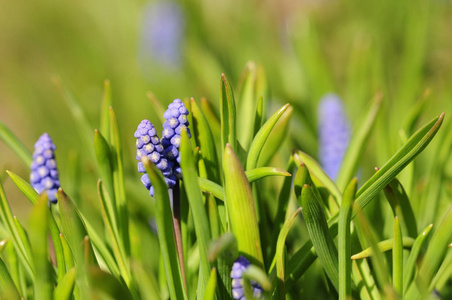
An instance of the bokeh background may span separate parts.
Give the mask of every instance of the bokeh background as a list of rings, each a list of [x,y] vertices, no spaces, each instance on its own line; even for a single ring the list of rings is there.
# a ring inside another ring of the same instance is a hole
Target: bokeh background
[[[223,1],[198,0],[180,1],[81,0],[75,1],[36,0],[0,0],[0,118],[33,152],[33,144],[43,132],[48,132],[57,146],[57,158],[62,186],[70,190],[76,201],[97,203],[95,191],[97,174],[93,164],[92,136],[87,137],[79,132],[61,90],[61,83],[69,88],[81,104],[92,130],[99,127],[104,79],[110,79],[113,95],[113,101],[123,138],[125,166],[130,178],[126,186],[134,198],[147,197],[137,175],[133,133],[140,120],[145,118],[160,124],[153,105],[146,95],[150,91],[165,106],[175,98],[206,97],[214,108],[218,109],[220,75],[224,72],[235,87],[245,66],[264,70],[268,87],[269,114],[288,101],[294,108],[293,120],[281,154],[288,156],[291,148],[300,148],[317,158],[317,104],[324,94],[334,92],[342,98],[352,126],[366,110],[372,97],[379,92],[384,94],[382,109],[372,138],[367,146],[360,173],[361,178],[366,179],[371,175],[375,166],[381,166],[401,144],[399,133],[412,107],[421,101],[424,110],[414,129],[445,110],[447,119],[452,111],[452,1],[439,0],[361,1],[355,0],[299,1],[284,0],[250,1],[227,0]],[[1,177],[13,208],[19,215],[28,213],[28,204],[9,180],[5,179],[4,169],[9,169],[27,179],[30,170],[0,141],[0,161]],[[439,141],[434,141],[432,146],[418,158],[415,182],[421,191],[428,183],[422,177],[429,172]],[[451,162],[440,168],[446,184],[440,194],[450,193]],[[277,166],[285,167],[283,159],[274,161]],[[74,172],[82,176],[72,176]]]

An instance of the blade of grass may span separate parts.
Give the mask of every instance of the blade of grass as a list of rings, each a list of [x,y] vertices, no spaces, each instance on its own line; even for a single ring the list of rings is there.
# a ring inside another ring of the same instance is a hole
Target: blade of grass
[[[343,159],[342,163],[336,182],[339,189],[345,189],[347,184],[356,173],[358,168],[358,165],[365,149],[366,148],[362,146],[367,144],[367,141],[374,126],[380,107],[381,101],[383,96],[381,93],[377,93],[372,101],[372,105],[363,119],[359,122],[354,131],[353,136]]]
[[[394,244],[392,253],[393,263],[393,287],[400,297],[403,297],[403,247],[401,227],[400,228],[399,218],[396,216],[394,220]]]
[[[221,135],[221,146],[222,152],[228,142],[235,153],[237,150],[236,119],[236,106],[234,97],[232,89],[228,80],[224,74],[221,75],[220,95]]]
[[[263,125],[254,138],[249,149],[246,166],[246,170],[250,170],[256,168],[259,157],[263,147],[274,127],[277,122],[288,108],[290,104],[286,104],[281,108]]]
[[[202,299],[210,274],[210,264],[207,258],[207,248],[211,238],[209,228],[209,224],[206,211],[203,202],[202,195],[197,182],[197,174],[192,155],[190,140],[186,131],[181,131],[181,146],[180,148],[181,162],[180,162],[183,174],[188,174],[184,178],[184,186],[193,217],[196,235],[200,253],[201,263],[200,267],[203,273],[204,284],[201,285],[203,290],[198,290],[198,296]]]
[[[58,286],[55,288],[53,296],[54,296],[54,299],[68,300],[72,299],[72,295],[74,290],[75,284],[75,280],[76,270],[74,266],[73,268],[69,269],[61,281],[59,281]]]
[[[310,237],[320,261],[325,271],[334,286],[338,291],[339,276],[338,269],[338,257],[337,250],[329,231],[328,226],[323,208],[314,193],[312,188],[308,185],[304,185],[301,195],[301,200],[303,211],[302,211]]]
[[[286,221],[283,226],[278,237],[275,256],[276,258],[276,276],[277,274],[276,281],[277,279],[275,294],[273,295],[274,299],[285,299],[286,292],[285,289],[285,245],[286,239],[290,229],[295,219],[301,211],[301,208],[298,208]]]
[[[32,163],[32,155],[22,142],[21,142],[7,126],[1,122],[0,123],[0,138],[6,145],[10,147],[13,152],[22,160],[27,167],[30,167]]]
[[[209,278],[207,282],[206,289],[204,296],[205,296],[204,299],[209,300],[214,300],[215,298],[215,292],[216,288],[217,280],[216,268],[212,268]]]
[[[100,131],[103,132],[110,132],[110,125],[109,108],[112,104],[112,94],[111,90],[110,81],[108,80],[104,80],[104,90],[101,108],[100,125]],[[111,137],[107,136],[106,138],[108,142],[110,142],[109,138]]]
[[[0,256],[0,298],[5,299],[20,299],[22,298],[8,271],[8,270],[2,258]]]
[[[237,239],[238,243],[239,254],[245,256],[251,263],[259,266],[263,266],[263,258],[260,240],[259,229],[256,212],[255,204],[250,186],[242,166],[231,145],[227,144],[224,151],[223,163],[224,179],[224,186],[225,200],[229,222],[232,230]]]
[[[187,299],[182,278],[181,268],[179,263],[175,240],[172,213],[168,193],[168,189],[163,176],[160,171],[147,157],[143,157],[142,161],[147,171],[147,173],[154,187],[156,204],[155,206],[156,212],[156,221],[159,234],[159,242],[165,268],[166,277],[168,284],[168,288],[171,299]]]
[[[377,243],[380,252],[385,252],[391,250],[393,250],[394,243],[394,239],[386,239],[388,240],[381,241]],[[357,259],[361,259],[369,257],[373,255],[373,252],[371,247],[370,247],[358,253],[351,256],[351,259],[355,260]],[[414,246],[415,240],[409,237],[403,237],[402,240],[402,244],[403,248],[407,249],[411,249]]]
[[[118,217],[118,228],[120,239],[120,241],[123,245],[126,257],[130,257],[130,241],[128,225],[129,225],[127,205],[127,201],[125,193],[123,162],[123,154],[118,122],[114,111],[112,107],[109,108],[110,126],[110,138],[112,159],[113,175],[113,182],[115,194],[116,206]]]
[[[417,237],[413,245],[409,256],[403,272],[404,273],[404,277],[403,281],[404,283],[404,293],[406,293],[415,273],[415,269],[418,258],[419,255],[424,242],[426,238],[431,230],[434,224],[430,224],[430,225],[426,227],[422,233]]]
[[[46,194],[44,194],[32,210],[29,222],[30,224],[29,233],[33,256],[33,263],[37,276],[35,276],[35,280],[33,285],[34,289],[34,293],[33,296],[37,299],[50,299],[52,294],[51,290],[54,283],[51,276],[50,264],[48,260],[49,251],[48,236],[48,222],[50,213],[48,207],[48,200]]]
[[[340,208],[338,226],[338,252],[339,266],[338,264],[339,272],[339,299],[343,300],[351,298],[351,278],[352,274],[351,269],[351,245],[350,226],[353,204],[357,189],[357,178],[353,178],[345,190],[341,207]]]

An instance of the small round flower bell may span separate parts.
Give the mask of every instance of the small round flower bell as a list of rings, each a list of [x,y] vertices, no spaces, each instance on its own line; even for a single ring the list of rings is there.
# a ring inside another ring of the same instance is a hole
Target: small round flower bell
[[[245,293],[243,283],[243,272],[249,267],[250,263],[245,257],[239,256],[234,263],[232,267],[231,274],[232,284],[231,282],[232,288],[232,295],[234,299],[241,300],[245,300]],[[251,281],[251,285],[253,292],[253,297],[259,299],[263,299],[262,295],[263,291],[262,287],[258,283]]]

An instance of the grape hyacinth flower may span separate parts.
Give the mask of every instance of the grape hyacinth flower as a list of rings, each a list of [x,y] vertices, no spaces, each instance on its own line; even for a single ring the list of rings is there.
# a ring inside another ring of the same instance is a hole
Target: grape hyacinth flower
[[[184,29],[184,17],[182,9],[178,3],[171,1],[159,1],[146,7],[143,18],[141,56],[144,58],[150,57],[154,61],[160,63],[166,67],[178,68],[180,64],[182,56],[182,44]]]
[[[175,99],[168,107],[163,116],[166,120],[163,125],[162,140],[162,144],[165,149],[164,152],[167,159],[173,162],[173,174],[179,179],[181,178],[180,157],[179,150],[181,139],[181,130],[186,129],[189,137],[191,137],[190,132],[188,128],[189,122],[187,121],[188,111],[183,102],[179,99]]]
[[[334,180],[336,179],[346,151],[348,147],[350,139],[350,125],[345,113],[344,105],[340,98],[334,94],[326,94],[321,100],[318,108],[319,132],[319,156],[321,165],[327,174]]]
[[[164,148],[158,136],[155,128],[149,120],[142,120],[134,134],[136,141],[137,152],[136,157],[138,161],[138,172],[143,173],[141,180],[145,187],[149,190],[149,195],[154,196],[154,189],[147,174],[144,166],[141,161],[141,156],[147,156],[162,172],[165,177],[165,181],[170,189],[176,184],[176,177],[172,173],[173,162],[169,161],[164,154]]]
[[[245,257],[239,256],[235,261],[232,267],[231,273],[232,285],[232,295],[234,299],[245,300],[245,292],[243,284],[243,272],[249,267],[250,263]],[[257,283],[251,280],[250,281],[253,292],[253,297],[259,299],[263,299],[262,295],[263,291],[262,287]]]
[[[30,183],[39,195],[46,191],[49,200],[53,203],[57,202],[56,194],[58,189],[60,186],[59,177],[54,152],[56,148],[48,134],[44,132],[40,137],[34,146],[33,161],[31,165]]]

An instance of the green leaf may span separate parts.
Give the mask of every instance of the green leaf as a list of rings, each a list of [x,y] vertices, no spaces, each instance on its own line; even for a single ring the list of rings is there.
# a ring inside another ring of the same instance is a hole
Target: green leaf
[[[158,283],[153,272],[149,272],[149,267],[145,267],[135,262],[132,266],[132,270],[134,274],[134,278],[137,278],[136,283],[137,284],[142,298],[145,299],[154,299],[158,300],[162,299],[158,287]]]
[[[237,150],[236,119],[236,108],[235,101],[232,89],[228,80],[224,74],[222,74],[221,77],[220,95],[221,135],[221,149],[223,150],[227,143],[229,143],[235,153]]]
[[[22,160],[27,167],[30,167],[32,163],[32,155],[22,142],[15,136],[13,132],[11,132],[7,126],[1,122],[0,123],[0,138],[6,145],[10,147],[15,154]]]
[[[403,249],[402,234],[400,224],[397,215],[394,220],[394,237],[393,256],[393,285],[394,289],[398,294],[399,296],[403,297]]]
[[[37,276],[35,276],[34,285],[34,297],[37,299],[51,299],[51,291],[53,284],[51,274],[50,264],[47,258],[49,254],[48,235],[48,223],[49,217],[48,200],[46,194],[45,193],[32,210],[29,222],[30,226],[29,230],[33,256],[33,263]]]
[[[0,256],[0,298],[3,299],[19,299],[22,297],[21,296],[11,277],[5,264],[2,258]]]
[[[209,249],[208,258],[210,262],[214,262],[217,258],[225,258],[228,262],[232,263],[238,255],[237,239],[232,233],[226,232],[220,237],[212,242]]]
[[[101,180],[98,180],[98,186],[97,184],[98,194],[102,215],[105,225],[111,241],[114,255],[122,275],[129,286],[131,283],[131,279],[130,270],[128,266],[125,251],[121,242],[119,234],[117,230],[114,226],[106,210],[106,206],[112,202],[108,199],[109,195],[104,186]]]
[[[212,132],[210,126],[201,110],[198,106],[195,100],[191,97],[191,105],[193,121],[192,127],[194,132],[193,131],[193,135],[196,140],[196,144],[199,146],[200,152],[207,176],[211,180],[215,182],[220,182],[220,174],[218,166],[219,164],[217,156],[217,150],[216,150]]]
[[[275,256],[276,258],[276,267],[277,281],[277,285],[274,297],[277,299],[285,299],[286,292],[285,291],[285,258],[285,242],[290,229],[294,221],[298,215],[301,211],[301,208],[298,208],[286,221],[283,226],[278,237]]]
[[[126,257],[130,257],[130,239],[128,225],[129,225],[127,205],[127,201],[125,193],[123,162],[123,154],[118,122],[114,111],[112,107],[109,108],[110,124],[110,132],[111,154],[112,154],[111,159],[113,170],[113,179],[115,195],[117,215],[118,215],[118,229],[120,237],[120,240],[123,245]]]
[[[367,144],[367,141],[374,126],[377,115],[381,105],[383,94],[379,93],[374,97],[372,105],[363,119],[358,124],[355,129],[351,140],[342,162],[341,168],[336,181],[338,186],[341,190],[345,188],[347,184],[356,173],[362,156],[366,148],[362,146]]]
[[[92,139],[92,127],[87,118],[81,104],[72,92],[62,81],[60,77],[54,77],[53,81],[59,90],[69,109],[75,121],[75,126],[79,133],[79,136],[84,144],[83,148],[87,150],[92,157],[94,157],[94,154],[91,149],[92,149],[91,143]]]
[[[328,229],[328,225],[326,219],[324,211],[319,201],[315,195],[312,188],[308,185],[304,185],[301,195],[302,211],[310,237],[320,261],[325,271],[337,291],[338,289],[339,278],[338,269],[338,256],[336,247]]]
[[[108,217],[113,227],[116,231],[118,229],[116,203],[115,198],[113,176],[112,156],[110,147],[106,140],[101,133],[97,130],[95,130],[94,135],[94,146],[99,167],[102,179],[107,190],[109,195],[108,199],[109,201],[105,204]]]
[[[75,267],[72,267],[64,276],[63,278],[58,284],[54,291],[54,299],[60,299],[64,300],[65,299],[69,300],[72,299],[72,295],[74,290],[75,284],[75,279],[76,271]]]
[[[166,121],[163,115],[165,111],[164,107],[162,106],[161,101],[158,100],[153,93],[149,91],[148,93],[147,91],[147,96],[151,103],[153,110],[155,113],[161,124],[162,124]]]
[[[302,151],[298,151],[294,156],[295,161],[298,165],[303,164],[309,169],[310,175],[318,179],[322,186],[326,188],[336,201],[339,205],[342,200],[342,195],[335,183],[329,177],[323,170],[317,162],[311,157]]]
[[[407,291],[413,277],[414,277],[417,261],[422,247],[425,240],[432,228],[434,224],[429,224],[424,230],[416,239],[413,245],[407,262],[403,271],[404,276],[403,280],[404,284],[404,294]]]
[[[215,143],[217,145],[217,149],[219,149],[218,146],[220,146],[221,140],[221,126],[220,121],[217,116],[214,112],[209,102],[206,98],[201,98],[201,109],[207,121],[212,132]]]
[[[432,237],[427,250],[421,264],[416,281],[417,285],[412,285],[406,294],[407,299],[411,299],[420,293],[422,296],[426,296],[430,291],[428,289],[432,280],[445,256],[448,246],[452,237],[452,231],[450,230],[452,227],[452,205],[449,206],[443,218]]]
[[[182,273],[178,257],[174,233],[173,220],[169,198],[168,189],[163,176],[158,168],[146,157],[142,157],[142,161],[147,171],[147,173],[154,187],[154,197],[156,202],[155,209],[155,214],[157,226],[159,234],[159,241],[161,253],[163,259],[168,287],[171,299],[188,299],[184,287],[182,277]]]
[[[207,258],[207,250],[211,237],[210,238],[209,224],[206,211],[203,202],[201,191],[199,188],[196,174],[197,174],[192,155],[191,144],[187,133],[184,129],[181,133],[181,144],[180,149],[181,161],[180,163],[183,174],[188,174],[183,178],[184,182],[184,186],[193,217],[195,229],[200,255],[200,267],[203,273],[203,277],[204,283],[200,286],[198,285],[198,296],[202,299],[210,273],[210,264]]]
[[[14,218],[12,214],[11,209],[2,185],[0,181],[0,217],[2,221],[6,227],[8,231],[9,236],[16,250],[17,254],[21,261],[25,269],[31,278],[34,279],[34,271],[33,266],[31,261],[32,257],[30,250],[30,248],[25,244],[29,241],[23,239],[15,223]]]
[[[372,176],[358,191],[355,203],[354,216],[375,198],[378,193],[406,166],[420,153],[423,151],[433,138],[441,126],[445,114],[441,113],[437,118],[435,118],[419,130],[393,155],[391,159]]]
[[[128,300],[133,298],[130,292],[124,284],[119,280],[113,276],[109,273],[104,271],[97,267],[91,267],[88,269],[88,273],[90,285],[90,293],[94,299],[121,299]]]
[[[246,171],[245,173],[250,183],[263,178],[270,176],[291,176],[291,174],[282,169],[278,168],[270,167],[259,167],[261,168],[257,168],[250,170]]]
[[[216,268],[213,268],[210,273],[210,274],[209,278],[207,282],[206,289],[204,296],[204,299],[209,300],[215,300],[215,292],[217,281],[217,279]]]
[[[405,231],[410,237],[415,238],[417,235],[417,225],[413,210],[407,195],[403,187],[399,181],[395,177],[384,189],[384,193],[390,204],[395,217],[396,215],[400,220],[401,225],[404,225]]]
[[[346,188],[343,195],[342,204],[340,208],[338,226],[338,254],[339,262],[338,266],[339,272],[339,299],[343,300],[351,298],[351,258],[350,260],[351,252],[351,245],[350,226],[353,204],[357,189],[357,178],[353,178]]]
[[[60,238],[63,250],[65,263],[67,271],[68,271],[74,267],[74,260],[72,252],[68,243],[66,239],[62,233],[60,233]]]
[[[104,80],[104,91],[101,108],[100,127],[100,131],[103,132],[110,132],[110,123],[109,108],[111,107],[112,103],[112,94],[111,90],[110,81],[108,80]],[[105,137],[109,143],[109,136]]]
[[[229,144],[227,144],[224,151],[223,163],[224,179],[224,186],[225,200],[229,222],[232,232],[237,238],[239,254],[245,256],[253,264],[263,266],[263,259],[260,240],[259,229],[257,220],[255,204],[250,185],[242,166],[238,158]]]
[[[394,239],[386,239],[388,240],[381,241],[377,243],[378,248],[380,252],[386,252],[392,250],[393,250],[394,243]],[[351,256],[351,259],[355,260],[370,257],[374,254],[373,253],[372,247],[370,247],[358,253]],[[403,237],[402,240],[402,244],[403,248],[407,249],[411,249],[414,246],[415,240],[409,237]]]
[[[290,104],[286,104],[275,113],[262,127],[259,131],[254,138],[252,142],[248,153],[246,166],[246,170],[250,170],[256,168],[259,157],[263,147],[274,127],[277,122],[288,108]]]
[[[270,176],[286,176],[290,178],[291,174],[282,169],[271,167],[263,167],[250,170],[245,172],[245,173],[250,183],[263,178]],[[211,193],[220,200],[224,201],[224,192],[223,187],[209,180],[204,178],[198,177],[198,183],[201,190],[205,192]]]
[[[267,275],[261,268],[251,264],[246,269],[243,273],[243,278],[245,279],[252,280],[259,284],[263,289],[265,291],[270,291],[272,286],[271,282],[267,276]]]
[[[65,194],[61,188],[60,188],[57,193],[58,204],[61,216],[61,221],[62,231],[67,242],[71,250],[77,270],[76,275],[76,280],[79,287],[80,295],[83,298],[88,296],[86,295],[88,286],[87,277],[87,267],[85,261],[85,251],[83,244],[84,239],[87,234],[84,223],[79,213],[71,199]]]
[[[221,200],[224,201],[224,192],[223,187],[209,180],[204,178],[198,177],[198,183],[201,190],[205,192],[212,193],[212,195]]]
[[[374,268],[377,280],[380,286],[385,292],[385,296],[388,297],[391,295],[392,289],[389,282],[389,272],[387,266],[386,261],[383,255],[378,246],[375,235],[372,229],[363,212],[361,210],[358,214],[358,221],[363,233],[365,239],[372,249],[373,256],[371,256],[372,264]]]
[[[293,107],[289,106],[276,123],[273,129],[267,139],[262,149],[258,159],[257,166],[264,166],[268,165],[271,160],[284,143],[284,140],[288,137],[288,133],[290,121],[293,113]]]

